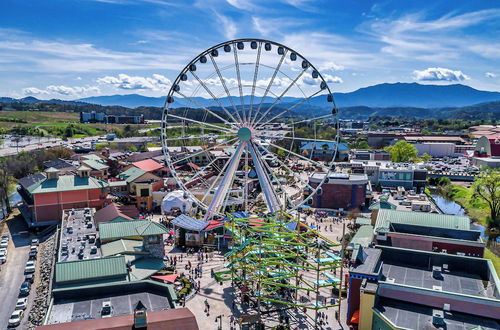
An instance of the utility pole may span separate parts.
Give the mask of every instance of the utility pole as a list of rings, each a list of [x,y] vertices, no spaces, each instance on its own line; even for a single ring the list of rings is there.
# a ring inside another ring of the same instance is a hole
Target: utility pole
[[[343,275],[343,266],[345,250],[345,246],[343,238],[344,238],[345,234],[345,226],[346,228],[345,218],[342,218],[343,226],[341,241],[342,241],[341,258],[340,280],[339,285],[339,294],[338,315],[338,320],[340,325],[341,311],[342,289]]]

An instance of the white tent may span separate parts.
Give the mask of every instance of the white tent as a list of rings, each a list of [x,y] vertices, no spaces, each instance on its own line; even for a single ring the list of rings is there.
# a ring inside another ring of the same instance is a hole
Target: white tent
[[[175,209],[179,209],[182,213],[186,214],[190,214],[196,211],[195,204],[193,207],[194,202],[186,193],[181,190],[177,190],[168,193],[163,199],[161,206],[162,214],[166,214],[170,213]]]

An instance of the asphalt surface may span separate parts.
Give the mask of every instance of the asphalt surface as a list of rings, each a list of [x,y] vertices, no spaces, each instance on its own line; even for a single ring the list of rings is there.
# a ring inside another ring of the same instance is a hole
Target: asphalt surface
[[[19,294],[20,287],[24,280],[24,271],[28,256],[32,237],[27,232],[27,227],[21,217],[18,217],[14,220],[8,221],[3,230],[3,234],[12,233],[9,242],[7,262],[0,266],[0,291],[2,294],[0,313],[0,329],[6,329],[8,324],[8,320],[14,310]],[[31,304],[35,294],[35,288],[33,285],[31,288],[28,307]],[[27,307],[23,320],[27,317],[28,309]]]

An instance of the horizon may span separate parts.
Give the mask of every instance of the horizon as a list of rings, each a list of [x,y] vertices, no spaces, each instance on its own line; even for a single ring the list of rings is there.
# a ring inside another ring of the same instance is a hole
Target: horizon
[[[137,94],[150,97],[166,96],[172,82],[187,63],[202,51],[223,41],[248,37],[262,38],[278,42],[296,50],[318,68],[327,78],[330,87],[334,93],[343,93],[383,83],[412,83],[446,85],[459,83],[479,90],[500,91],[500,48],[497,37],[500,26],[500,10],[494,1],[471,2],[458,5],[452,0],[428,1],[408,4],[380,2],[352,3],[334,3],[324,0],[313,2],[309,0],[282,0],[268,4],[261,0],[242,1],[238,0],[194,0],[187,3],[176,3],[163,0],[78,0],[42,2],[6,0],[0,4],[0,9],[10,13],[0,24],[0,64],[0,95],[16,98],[31,97],[68,100],[93,96]]]

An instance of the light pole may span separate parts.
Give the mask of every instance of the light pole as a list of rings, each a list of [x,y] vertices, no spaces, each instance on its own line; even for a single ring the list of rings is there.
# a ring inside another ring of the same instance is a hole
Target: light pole
[[[220,315],[215,318],[215,322],[217,322],[218,319],[219,321],[219,323],[218,330],[222,330],[222,318],[224,315],[222,314]]]

